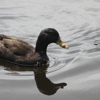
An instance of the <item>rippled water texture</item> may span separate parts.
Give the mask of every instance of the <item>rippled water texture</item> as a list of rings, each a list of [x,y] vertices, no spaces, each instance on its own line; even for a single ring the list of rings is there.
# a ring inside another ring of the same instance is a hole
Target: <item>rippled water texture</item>
[[[36,40],[38,35],[41,30],[48,27],[52,27],[58,30],[62,39],[69,47],[69,49],[63,49],[58,46],[54,44],[50,44],[48,48],[48,55],[50,59],[50,66],[43,68],[21,68],[17,66],[7,64],[7,63],[0,62],[0,100],[56,100],[100,100],[100,0],[0,0],[0,34],[4,34],[16,37],[24,40],[35,46]],[[59,89],[55,94],[52,87],[56,85],[53,83],[63,83],[59,85],[67,85],[63,89]],[[46,96],[47,92],[52,94],[50,97]]]

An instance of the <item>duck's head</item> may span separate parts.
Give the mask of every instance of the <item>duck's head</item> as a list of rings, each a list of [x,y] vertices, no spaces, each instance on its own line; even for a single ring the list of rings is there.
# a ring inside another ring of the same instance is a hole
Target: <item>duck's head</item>
[[[36,44],[36,49],[38,50],[39,49],[43,50],[44,48],[48,46],[48,44],[52,43],[56,43],[57,44],[63,48],[67,48],[68,50],[68,46],[64,43],[62,41],[60,37],[58,32],[56,32],[58,31],[53,28],[47,28],[41,31]]]

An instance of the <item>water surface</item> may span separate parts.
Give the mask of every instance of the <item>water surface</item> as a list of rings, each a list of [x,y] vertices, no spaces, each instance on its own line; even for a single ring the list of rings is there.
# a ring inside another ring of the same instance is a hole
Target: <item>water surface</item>
[[[37,88],[37,84],[36,83],[34,69],[20,68],[17,66],[6,64],[2,64],[4,63],[0,62],[0,100],[52,100],[89,100],[99,100],[100,98],[100,45],[98,41],[100,41],[100,0],[44,0],[8,0],[1,0],[0,3],[0,34],[4,34],[16,37],[28,42],[35,47],[35,44],[38,36],[41,30],[48,27],[52,27],[58,30],[63,41],[70,47],[68,50],[60,48],[58,45],[54,44],[50,44],[48,47],[48,53],[47,53],[50,59],[50,66],[46,69],[41,69],[40,67],[39,72],[41,72],[40,70],[45,71],[46,79],[53,83],[67,83],[67,85],[64,89],[60,89],[54,94],[50,96],[44,94]],[[47,88],[50,88],[49,84]],[[37,73],[38,71],[39,70],[35,70]],[[97,43],[97,45],[93,44]]]

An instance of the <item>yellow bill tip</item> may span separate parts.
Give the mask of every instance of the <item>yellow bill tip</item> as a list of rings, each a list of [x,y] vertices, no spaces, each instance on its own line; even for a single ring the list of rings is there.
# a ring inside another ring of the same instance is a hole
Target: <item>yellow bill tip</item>
[[[62,43],[62,47],[66,47],[66,44],[64,43]]]
[[[66,49],[70,48],[64,43],[62,43],[62,47],[64,48],[68,48]]]

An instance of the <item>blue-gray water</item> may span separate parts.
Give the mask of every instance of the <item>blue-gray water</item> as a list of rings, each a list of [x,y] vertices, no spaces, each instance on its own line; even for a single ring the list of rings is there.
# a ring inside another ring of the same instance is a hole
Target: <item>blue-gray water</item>
[[[50,65],[48,69],[47,70],[47,78],[51,80],[54,83],[59,83],[63,82],[67,83],[67,86],[63,89],[59,89],[54,95],[48,96],[41,93],[38,90],[35,82],[34,75],[33,71],[19,71],[13,68],[13,70],[10,69],[3,65],[0,66],[0,100],[56,100],[100,100],[100,45],[98,41],[100,41],[100,0],[0,0],[0,34],[4,34],[19,38],[23,40],[28,42],[34,46],[35,46],[36,40],[41,30],[48,27],[52,27],[58,30],[62,39],[69,47],[69,49],[64,49],[55,44],[50,44],[48,47],[48,55],[50,59]],[[95,42],[98,42],[98,45],[94,45]]]

